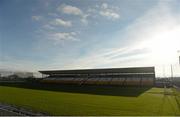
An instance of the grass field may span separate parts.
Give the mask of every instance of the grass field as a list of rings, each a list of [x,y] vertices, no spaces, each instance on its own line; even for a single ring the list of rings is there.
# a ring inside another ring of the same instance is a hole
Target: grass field
[[[50,90],[46,87],[39,89],[34,87],[30,88],[31,87],[13,86],[0,86],[0,102],[12,104],[36,110],[47,112],[51,115],[180,115],[180,111],[174,95],[171,89],[167,89],[169,94],[164,95],[164,88],[147,88],[121,87],[89,86],[85,87],[75,86],[63,86],[58,87],[58,90]]]
[[[180,88],[177,87],[172,89],[175,95],[175,98],[177,103],[180,109]]]

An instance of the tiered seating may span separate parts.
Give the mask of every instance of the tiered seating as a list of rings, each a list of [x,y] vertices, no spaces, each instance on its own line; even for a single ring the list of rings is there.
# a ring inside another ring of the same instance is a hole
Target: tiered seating
[[[74,78],[72,82],[74,84],[82,84],[80,83],[84,81],[84,78]]]
[[[133,86],[140,85],[140,82],[141,78],[127,78],[126,83],[126,85]]]
[[[89,79],[85,80],[83,84],[97,84],[98,80],[100,79],[98,78],[87,78]]]
[[[104,85],[110,84],[111,78],[99,78],[98,82],[97,83],[97,84]]]
[[[42,80],[42,82],[51,83],[69,83],[67,84],[72,83],[74,82],[72,82],[74,78],[46,78]]]
[[[143,79],[142,80],[141,85],[144,86],[151,86],[154,82],[152,78],[145,78]]]
[[[48,77],[50,78],[46,78],[41,81],[41,82],[50,83],[54,83],[71,84],[81,84],[79,85],[85,84],[89,84],[106,85],[122,85],[127,86],[125,85],[131,86],[135,86],[139,85],[146,86],[150,86],[154,83],[153,82],[152,78],[142,78],[142,79],[137,77],[131,78],[109,78],[111,77],[107,78],[91,78],[93,77],[89,78],[85,77],[84,78],[80,78],[66,77],[60,77],[62,78],[54,77]]]
[[[127,79],[123,78],[114,78],[112,79],[110,84],[113,85],[123,85],[126,81],[125,80]]]

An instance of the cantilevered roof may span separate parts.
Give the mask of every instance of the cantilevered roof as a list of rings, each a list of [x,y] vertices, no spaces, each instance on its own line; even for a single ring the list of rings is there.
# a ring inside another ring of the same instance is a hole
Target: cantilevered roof
[[[111,68],[95,69],[84,69],[68,70],[55,70],[39,71],[39,72],[43,74],[48,74],[46,75],[51,74],[90,74],[105,73],[146,73],[155,74],[155,72],[154,67],[133,67],[129,68]]]

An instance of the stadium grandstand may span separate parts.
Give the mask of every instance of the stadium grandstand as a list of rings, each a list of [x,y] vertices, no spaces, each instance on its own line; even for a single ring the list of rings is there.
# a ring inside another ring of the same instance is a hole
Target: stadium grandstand
[[[85,84],[91,85],[89,84],[98,85],[112,85],[131,86],[153,86],[155,83],[155,71],[154,67],[135,67],[131,68],[118,68],[98,69],[89,69],[69,70],[60,70],[42,71],[38,71],[44,76],[45,76],[41,82],[46,83],[53,83],[68,84],[72,84],[87,85]]]

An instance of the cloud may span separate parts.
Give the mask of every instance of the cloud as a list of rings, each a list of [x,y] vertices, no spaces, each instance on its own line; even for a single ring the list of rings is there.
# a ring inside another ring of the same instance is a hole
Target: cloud
[[[34,64],[34,62],[28,60],[16,59],[12,58],[14,57],[9,57],[5,56],[5,60],[0,62],[1,66],[0,65],[0,69],[12,70],[13,71],[19,70],[24,71],[34,71],[32,72],[38,71],[39,67],[40,69],[41,64],[37,63],[38,64]]]
[[[75,6],[74,6],[63,4],[64,5],[60,5],[57,9],[58,11],[63,13],[66,14],[70,15],[79,16],[80,17],[80,21],[83,23],[87,25],[88,23],[87,16],[88,18],[89,14],[85,14],[81,9]]]
[[[108,8],[108,4],[107,3],[103,3],[101,7],[104,9],[107,9]]]
[[[177,43],[180,43],[179,36],[180,38],[179,30],[180,32],[180,23],[179,21],[180,15],[173,13],[172,8],[172,4],[169,2],[167,3],[163,1],[162,0],[163,4],[160,2],[158,3],[150,9],[143,15],[135,20],[134,21],[134,22],[124,29],[123,33],[124,37],[123,38],[128,41],[123,45],[133,47],[131,50],[133,52],[127,51],[126,52],[130,53],[127,57],[131,58],[132,61],[131,55],[136,56],[141,55],[137,60],[138,62],[131,63],[134,65],[137,63],[140,65],[144,64],[145,65],[153,65],[171,64],[175,64],[177,60],[176,59],[176,51],[179,47]],[[119,60],[124,58],[125,57],[114,55],[116,56],[110,59],[113,61],[117,58]],[[127,61],[124,63],[128,64],[131,62]],[[143,51],[137,51],[136,53],[137,48]],[[121,35],[117,35],[117,39],[119,36]],[[131,54],[133,54],[135,50],[135,55]],[[122,36],[122,32],[120,32],[121,34]]]
[[[51,22],[52,25],[57,26],[71,27],[72,26],[72,22],[70,21],[66,21],[59,18],[57,18],[52,21]]]
[[[87,17],[90,15],[87,14],[85,15],[83,15],[81,19],[81,22],[87,25],[88,23]]]
[[[116,20],[120,18],[120,15],[115,11],[114,7],[109,7],[107,3],[103,3],[100,7],[99,15],[100,14],[102,16],[107,17],[107,18],[112,20]]]
[[[38,21],[42,19],[44,17],[40,16],[32,16],[32,20]]]
[[[127,40],[122,46],[118,47],[100,48],[96,48],[86,53],[85,55],[74,58],[66,60],[62,66],[67,69],[68,68],[82,68],[115,67],[119,67],[142,66],[160,66],[163,64],[169,65],[170,64],[176,64],[176,53],[177,55],[176,47],[179,48],[178,44],[180,43],[179,36],[180,38],[180,33],[178,33],[180,30],[180,15],[172,12],[171,9],[172,7],[170,3],[166,4],[165,2],[159,3],[147,11],[128,26],[122,31],[119,31],[119,34],[117,36],[118,40],[121,37]],[[108,6],[106,3],[100,7],[107,10]],[[158,48],[162,48],[160,50],[164,49],[169,51],[158,51]],[[119,43],[123,40],[119,40],[119,42],[116,39],[115,43]],[[157,73],[157,76],[161,76],[161,73]],[[55,63],[58,63],[58,56]],[[152,48],[156,46],[155,50]]]
[[[109,19],[115,20],[120,18],[120,15],[111,10],[107,9],[103,11],[100,11],[99,14],[103,16],[108,18]]]
[[[47,14],[50,16],[57,17],[58,17],[58,14],[56,13],[51,12]]]
[[[54,30],[56,28],[54,27],[49,24],[46,24],[42,27],[45,29],[50,30]]]
[[[87,53],[86,55],[76,58],[72,60],[69,60],[72,62],[68,62],[64,64],[64,67],[67,68],[92,68],[113,67],[117,67],[138,66],[142,66],[145,64],[140,64],[140,61],[147,56],[147,54],[143,52],[141,52],[143,50],[138,50],[138,47],[133,47],[129,48],[123,47],[125,48],[121,47],[123,48],[116,48],[108,50],[103,51],[103,50],[98,51],[94,52]],[[135,53],[139,51],[140,53]],[[136,62],[137,64],[134,63]]]
[[[83,12],[81,11],[82,10],[74,6],[63,4],[64,5],[60,5],[57,9],[57,10],[66,14],[77,15],[82,16],[83,14]]]
[[[49,34],[49,39],[53,40],[57,43],[54,44],[60,43],[58,42],[71,41],[79,41],[76,37],[77,33],[73,32],[57,32],[59,33],[55,33]]]
[[[102,3],[101,5],[97,5],[94,7],[92,7],[88,8],[87,12],[89,13],[91,17],[98,18],[96,17],[103,16],[105,18],[106,18],[110,20],[116,20],[120,19],[119,8],[115,6],[110,6],[106,3]]]

